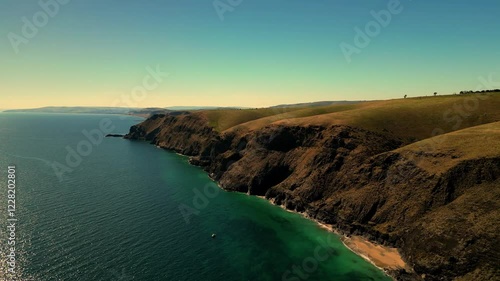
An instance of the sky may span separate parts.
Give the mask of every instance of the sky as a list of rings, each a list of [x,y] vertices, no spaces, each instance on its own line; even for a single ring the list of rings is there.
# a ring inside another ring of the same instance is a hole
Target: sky
[[[132,107],[203,106],[230,106],[261,107],[279,104],[331,100],[366,100],[400,98],[404,95],[415,96],[452,93],[470,89],[500,87],[499,83],[480,83],[486,80],[500,82],[500,0],[442,0],[367,0],[363,1],[341,0],[157,0],[142,1],[122,0],[48,0],[34,1],[0,0],[0,109],[52,106],[123,106]]]

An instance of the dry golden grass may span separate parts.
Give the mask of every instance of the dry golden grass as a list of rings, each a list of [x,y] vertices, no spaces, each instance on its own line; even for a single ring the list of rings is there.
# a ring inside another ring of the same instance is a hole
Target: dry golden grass
[[[200,114],[205,115],[210,125],[220,132],[227,131],[246,131],[255,130],[271,124],[306,125],[330,125],[335,124],[352,126],[377,132],[390,134],[403,140],[408,143],[429,138],[439,133],[446,133],[470,127],[493,122],[500,121],[500,93],[456,95],[362,102],[348,105],[343,104],[327,106],[309,107],[281,108],[211,110],[200,112]]]
[[[433,173],[447,171],[452,167],[465,160],[494,157],[500,155],[500,122],[494,122],[457,131],[416,142],[396,150],[394,150],[406,156],[404,157],[415,159],[415,163],[421,168]]]
[[[277,111],[281,109],[276,109],[277,114],[238,124],[233,127],[227,128],[225,130],[255,130],[263,127],[275,122],[282,120],[287,120],[306,117],[315,116],[332,113],[345,111],[362,108],[368,105],[370,103],[357,103],[359,104],[339,105],[326,106],[307,108],[298,108],[294,110],[284,111]]]
[[[284,113],[297,110],[301,108],[284,108],[280,109],[270,108],[263,108],[261,109],[230,109],[210,110],[199,112],[206,116],[209,121],[209,124],[213,127],[218,131],[221,132],[239,124],[277,114]]]
[[[388,133],[401,138],[408,142],[420,140],[434,136],[436,132],[445,133],[473,126],[500,121],[500,93],[485,95],[467,95],[403,99],[361,103],[356,109],[302,118],[281,120],[275,123],[280,123],[292,125],[300,125],[319,124],[323,125],[336,124],[344,124],[377,132]],[[474,110],[466,110],[465,108],[471,109],[472,105],[476,105]]]

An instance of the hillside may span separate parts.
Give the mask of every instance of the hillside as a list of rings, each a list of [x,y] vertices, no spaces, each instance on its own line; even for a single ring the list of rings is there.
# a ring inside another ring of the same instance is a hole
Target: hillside
[[[333,226],[347,235],[361,235],[379,243],[397,247],[412,270],[391,271],[391,275],[401,280],[491,280],[500,277],[497,267],[499,259],[497,248],[500,229],[500,145],[500,93],[419,98],[311,107],[289,107],[277,109],[227,110],[188,112],[178,115],[156,115],[133,127],[125,138],[151,141],[158,146],[191,156],[191,163],[202,166],[224,189],[264,196],[275,203]]]
[[[228,115],[226,119],[231,119],[235,123],[240,120],[239,124],[217,128],[222,131],[239,130],[255,130],[273,123],[292,125],[318,125],[341,124],[383,133],[390,133],[394,136],[405,139],[410,142],[427,138],[433,136],[433,130],[437,128],[442,129],[441,133],[500,120],[500,103],[500,92],[478,95],[473,94],[467,95],[427,97],[368,102],[346,105],[338,105],[310,108],[275,109],[272,116],[255,118],[249,121],[243,120],[238,117],[234,118]],[[210,122],[215,114],[211,112],[208,116]]]

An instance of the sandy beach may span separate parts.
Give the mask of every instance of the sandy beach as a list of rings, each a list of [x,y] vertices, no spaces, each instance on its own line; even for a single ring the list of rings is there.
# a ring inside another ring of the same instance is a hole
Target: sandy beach
[[[409,270],[409,267],[403,260],[397,249],[373,243],[364,238],[360,236],[345,237],[345,236],[341,238],[345,245],[354,252],[366,259],[376,266],[382,269],[387,270],[392,270],[404,268]]]
[[[323,223],[306,215],[305,213],[297,212],[287,209],[282,205],[277,205],[287,211],[298,213],[302,215],[306,218],[314,221],[321,227],[340,236],[341,240],[346,247],[363,258],[384,271],[402,269],[402,268],[407,270],[412,271],[411,267],[406,264],[400,254],[397,248],[389,247],[374,243],[361,236],[348,236],[341,234],[335,229],[333,225]],[[275,205],[274,199],[268,200],[263,196],[257,196]]]
[[[412,270],[403,260],[397,248],[389,247],[374,243],[361,236],[352,236],[348,237],[337,232],[333,226],[316,221],[320,227],[335,233],[341,236],[341,240],[345,246],[355,253],[379,268],[385,271],[399,269],[403,268],[408,270]]]

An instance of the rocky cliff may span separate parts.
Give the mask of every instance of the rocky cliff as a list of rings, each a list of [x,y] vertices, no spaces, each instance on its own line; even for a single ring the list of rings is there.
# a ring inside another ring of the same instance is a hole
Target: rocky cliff
[[[185,113],[178,115],[156,115],[133,127],[125,138],[149,141],[157,146],[191,156],[190,163],[203,167],[224,189],[263,196],[291,210],[303,212],[312,218],[333,225],[345,234],[358,234],[380,243],[398,248],[415,272],[391,272],[399,280],[492,280],[500,276],[498,269],[500,258],[498,248],[500,224],[500,151],[497,146],[492,147],[487,143],[500,139],[500,122],[483,125],[485,130],[493,130],[493,138],[480,144],[471,137],[470,144],[462,144],[463,136],[459,133],[450,133],[445,143],[434,141],[433,149],[423,149],[427,143],[408,144],[392,135],[346,125],[299,125],[274,123],[255,130],[233,130],[217,132],[202,113]],[[472,152],[460,149],[465,145],[485,145]]]

